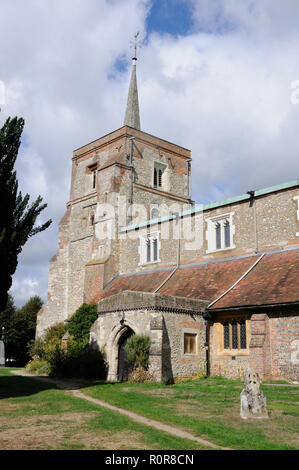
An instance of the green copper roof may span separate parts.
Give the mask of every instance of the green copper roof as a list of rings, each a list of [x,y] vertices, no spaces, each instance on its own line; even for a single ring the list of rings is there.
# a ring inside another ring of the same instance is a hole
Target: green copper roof
[[[241,195],[225,199],[224,200],[202,205],[197,205],[188,210],[180,212],[180,217],[182,217],[195,213],[240,202],[247,200],[249,200],[251,196],[247,193]],[[299,186],[299,178],[285,183],[254,191],[254,197],[258,197],[275,192]],[[146,220],[146,221],[139,223],[120,228],[118,232],[124,232],[138,229],[150,225],[154,225],[158,223],[162,223],[167,221],[172,220],[177,216],[171,215],[159,218]]]

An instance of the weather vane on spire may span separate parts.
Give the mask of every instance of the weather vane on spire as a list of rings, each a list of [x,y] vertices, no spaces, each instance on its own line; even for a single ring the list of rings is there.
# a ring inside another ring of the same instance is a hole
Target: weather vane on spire
[[[134,58],[133,56],[132,60],[137,60],[137,47],[140,47],[141,49],[140,41],[137,39],[139,35],[139,31],[134,34],[134,40],[130,42],[132,48],[134,48]]]

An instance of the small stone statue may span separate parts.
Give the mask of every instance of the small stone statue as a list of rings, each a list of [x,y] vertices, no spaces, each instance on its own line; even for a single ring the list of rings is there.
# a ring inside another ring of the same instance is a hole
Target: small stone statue
[[[262,391],[260,391],[260,385],[262,382],[258,374],[258,373],[253,372],[249,367],[244,376],[245,387],[240,395],[241,404],[240,409],[240,414],[241,418],[245,419],[252,418],[263,419],[268,418],[268,413],[266,405],[266,399]]]

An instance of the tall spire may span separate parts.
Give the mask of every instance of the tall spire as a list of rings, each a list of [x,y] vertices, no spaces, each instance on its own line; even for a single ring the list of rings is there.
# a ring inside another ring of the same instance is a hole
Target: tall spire
[[[133,62],[130,83],[128,95],[126,111],[125,116],[124,125],[126,125],[134,128],[140,130],[140,120],[139,107],[138,94],[137,83],[136,70],[137,52],[137,48],[138,44],[137,39],[139,32],[134,35],[135,40],[134,44],[134,57],[132,58]]]

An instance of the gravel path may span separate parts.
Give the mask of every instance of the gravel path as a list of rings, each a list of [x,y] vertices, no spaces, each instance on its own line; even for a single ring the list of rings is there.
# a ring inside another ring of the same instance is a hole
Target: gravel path
[[[178,437],[195,441],[207,447],[223,450],[233,450],[229,448],[219,446],[202,438],[193,435],[183,430],[145,417],[133,412],[120,408],[119,408],[101,400],[93,398],[84,394],[79,390],[83,384],[79,382],[67,380],[50,378],[46,376],[38,376],[28,373],[23,370],[15,370],[11,373],[22,376],[27,377],[54,384],[59,388],[68,391],[78,398],[84,399],[88,401],[127,416],[133,420],[142,424],[150,426]]]

